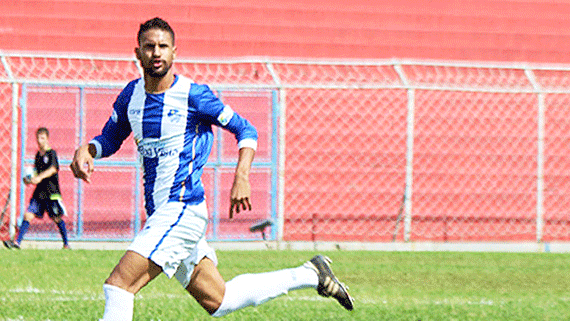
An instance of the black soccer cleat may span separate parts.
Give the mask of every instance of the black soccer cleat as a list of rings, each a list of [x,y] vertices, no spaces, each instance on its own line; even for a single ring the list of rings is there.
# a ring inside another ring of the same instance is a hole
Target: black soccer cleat
[[[10,240],[6,240],[4,241],[3,242],[4,246],[8,248],[9,249],[20,249],[20,246],[16,243]]]
[[[327,297],[334,297],[346,310],[353,310],[353,299],[349,294],[346,286],[335,277],[329,265],[332,261],[330,258],[322,255],[317,255],[303,265],[314,270],[318,273],[319,283],[317,289],[320,296]]]

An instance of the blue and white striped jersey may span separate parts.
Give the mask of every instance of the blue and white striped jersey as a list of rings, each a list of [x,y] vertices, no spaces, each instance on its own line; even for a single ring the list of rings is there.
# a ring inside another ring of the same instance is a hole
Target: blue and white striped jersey
[[[203,168],[209,156],[213,141],[212,125],[221,126],[234,134],[238,142],[238,148],[249,147],[257,149],[257,132],[250,122],[233,111],[229,106],[225,106],[214,94],[208,86],[196,84],[184,76],[176,75],[173,85],[165,93],[155,94],[146,93],[144,87],[144,79],[140,78],[129,83],[118,96],[114,104],[112,114],[100,134],[91,141],[97,149],[96,158],[107,157],[116,152],[132,131],[144,170],[145,207],[149,217],[156,208],[168,201],[181,201],[196,205],[204,200],[204,189],[201,179]]]

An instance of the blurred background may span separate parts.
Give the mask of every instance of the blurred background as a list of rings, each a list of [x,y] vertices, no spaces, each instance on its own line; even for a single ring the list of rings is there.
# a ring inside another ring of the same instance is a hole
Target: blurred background
[[[207,235],[210,241],[260,241],[263,236],[249,227],[266,219],[273,223],[265,229],[266,240],[281,242],[385,243],[422,242],[560,242],[570,240],[569,200],[570,138],[570,1],[544,0],[423,1],[367,0],[219,1],[114,0],[3,0],[0,4],[0,175],[0,206],[6,204],[0,234],[3,240],[15,234],[33,189],[20,184],[24,167],[32,165],[36,147],[34,132],[40,126],[49,127],[51,144],[59,155],[63,199],[69,213],[65,219],[72,241],[130,241],[145,222],[140,169],[134,142],[129,138],[114,157],[98,161],[93,183],[87,185],[74,179],[68,167],[76,147],[96,136],[111,113],[113,100],[127,82],[142,75],[133,53],[139,24],[158,15],[169,22],[176,32],[177,58],[173,68],[197,82],[209,84],[224,102],[253,122],[261,135],[252,174],[253,210],[228,220],[229,196],[237,152],[234,137],[215,128],[216,141],[204,177],[211,222]],[[51,220],[33,222],[27,240],[59,240],[59,235]]]

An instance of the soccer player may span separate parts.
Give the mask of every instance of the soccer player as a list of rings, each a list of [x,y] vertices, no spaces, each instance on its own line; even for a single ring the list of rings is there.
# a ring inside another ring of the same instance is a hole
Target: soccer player
[[[20,249],[20,245],[28,229],[30,224],[35,217],[42,219],[45,211],[54,222],[57,226],[62,237],[64,250],[69,248],[66,225],[62,218],[65,214],[65,209],[61,199],[61,195],[58,176],[59,166],[56,151],[51,148],[49,142],[49,133],[48,129],[44,127],[39,127],[36,132],[36,138],[38,147],[38,151],[35,156],[34,171],[38,175],[25,176],[22,181],[27,185],[36,185],[35,189],[31,198],[17,237],[16,241],[4,241],[4,245],[9,248]]]
[[[251,210],[249,174],[257,144],[257,132],[250,122],[222,103],[206,85],[200,85],[181,75],[174,74],[171,68],[176,54],[175,35],[168,23],[160,18],[154,18],[140,25],[135,53],[144,73],[143,77],[130,82],[117,97],[110,117],[104,126],[101,134],[77,149],[70,166],[75,176],[89,183],[94,169],[94,159],[109,156],[116,152],[132,131],[144,170],[145,207],[148,218],[143,228],[136,236],[103,285],[106,300],[103,320],[132,320],[134,295],[162,272],[170,278],[175,277],[188,292],[212,316],[219,317],[248,306],[260,304],[292,290],[309,287],[317,288],[318,294],[335,297],[348,311],[353,309],[352,299],[343,284],[332,274],[327,257],[318,255],[300,267],[265,273],[240,275],[226,283],[218,271],[216,254],[205,239],[208,216],[201,176],[211,150],[213,138],[212,125],[220,126],[235,135],[239,152],[231,194],[229,217],[243,210]]]

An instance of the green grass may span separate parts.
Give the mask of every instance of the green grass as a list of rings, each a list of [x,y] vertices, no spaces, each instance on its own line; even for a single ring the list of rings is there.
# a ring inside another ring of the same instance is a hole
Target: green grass
[[[349,286],[355,301],[355,311],[347,312],[333,300],[319,297],[313,289],[307,289],[293,292],[257,307],[249,307],[226,316],[225,320],[476,320],[570,320],[570,255],[566,254],[419,252],[324,252],[333,259],[333,268],[338,277]],[[0,320],[99,320],[104,308],[102,283],[123,253],[119,251],[0,250]],[[134,320],[211,320],[209,316],[176,282],[161,275],[138,294],[135,300]],[[300,265],[314,254],[310,251],[218,251],[219,268],[226,281],[241,273],[268,271]]]

